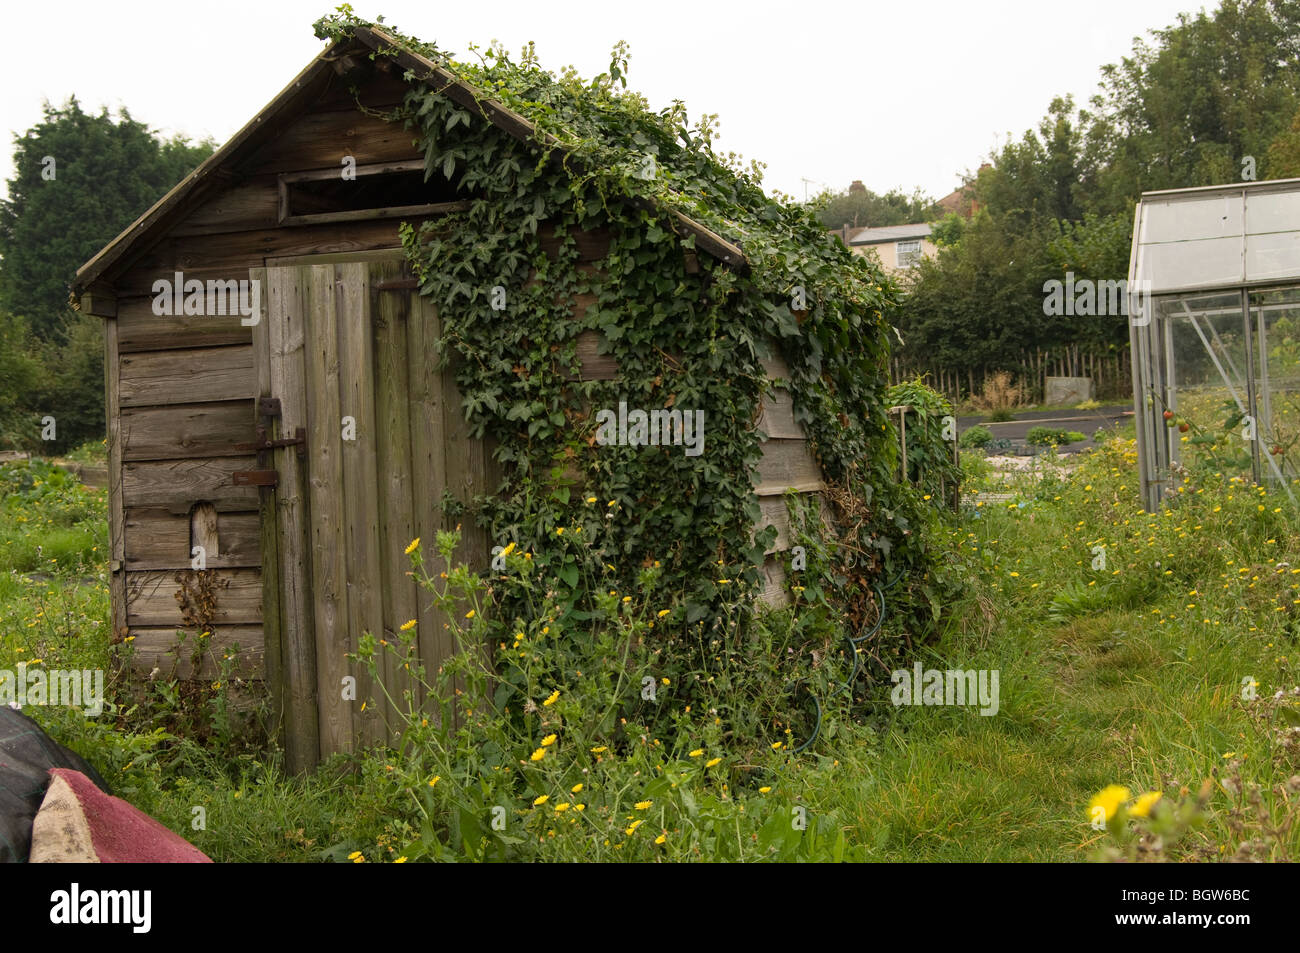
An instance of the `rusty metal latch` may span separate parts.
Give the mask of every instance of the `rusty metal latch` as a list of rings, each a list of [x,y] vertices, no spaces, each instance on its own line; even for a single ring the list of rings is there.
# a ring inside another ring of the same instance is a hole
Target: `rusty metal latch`
[[[288,438],[268,439],[266,428],[259,427],[256,432],[258,438],[256,442],[236,444],[234,449],[249,452],[258,452],[278,448],[293,446],[298,448],[297,452],[299,456],[305,455],[305,446],[306,440],[305,429],[301,427],[296,428],[294,437]]]
[[[278,472],[274,470],[252,470],[250,471],[237,471],[232,473],[232,483],[236,486],[278,487]]]

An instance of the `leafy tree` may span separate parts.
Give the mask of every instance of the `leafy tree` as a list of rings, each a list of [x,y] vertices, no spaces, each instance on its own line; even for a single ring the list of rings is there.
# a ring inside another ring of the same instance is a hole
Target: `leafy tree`
[[[940,212],[935,203],[918,189],[909,195],[896,188],[882,195],[865,188],[833,193],[825,193],[814,201],[819,221],[828,229],[837,229],[845,225],[853,227],[876,227],[924,222]]]
[[[159,140],[146,126],[132,119],[124,108],[113,118],[106,109],[97,115],[85,113],[74,96],[60,109],[45,103],[43,120],[14,141],[15,176],[8,183],[8,199],[0,203],[0,309],[26,318],[37,337],[64,337],[70,284],[77,268],[170,189],[212,152],[212,142],[190,145],[183,139]]]

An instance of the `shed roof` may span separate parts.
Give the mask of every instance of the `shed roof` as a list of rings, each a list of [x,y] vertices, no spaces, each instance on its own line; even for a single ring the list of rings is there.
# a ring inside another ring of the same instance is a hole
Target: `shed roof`
[[[81,294],[96,285],[111,285],[114,277],[163,236],[167,230],[214,191],[232,181],[231,166],[274,136],[323,90],[336,66],[349,52],[360,54],[384,50],[416,81],[425,82],[458,103],[471,108],[511,136],[562,151],[566,146],[537,125],[376,26],[355,26],[351,39],[337,40],[315,57],[272,101],[229,140],[79,269],[73,283],[75,292]],[[675,219],[680,228],[695,238],[696,246],[733,268],[743,270],[748,266],[740,247],[681,211],[652,200],[630,200],[651,205]]]

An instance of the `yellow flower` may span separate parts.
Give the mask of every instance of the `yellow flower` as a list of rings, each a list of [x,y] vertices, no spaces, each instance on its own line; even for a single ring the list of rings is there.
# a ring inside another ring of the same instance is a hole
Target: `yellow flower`
[[[585,804],[581,803],[574,804],[574,811],[581,812],[585,810]]]
[[[356,861],[356,859],[363,856],[360,851],[354,851],[348,855],[348,859],[351,860]]]
[[[471,619],[475,617],[476,611],[472,609],[465,615],[465,619]]]
[[[655,839],[654,843],[658,845],[663,845],[666,841],[666,834],[661,834]]]
[[[612,507],[616,505],[617,500],[612,500],[608,501],[608,507]]]
[[[664,609],[666,610],[660,610],[657,614],[659,618],[663,618],[669,614],[671,610]]]
[[[533,806],[540,806],[544,804],[549,800],[549,795],[543,794],[536,798],[533,802]]]
[[[671,684],[670,679],[666,677],[662,677],[661,681],[663,685],[667,686]]]
[[[575,794],[581,792],[584,787],[583,783],[579,782],[571,788],[571,793]]]
[[[516,543],[512,541],[503,549],[500,555],[503,557],[510,555],[516,548]]]
[[[1129,816],[1140,817],[1148,817],[1152,808],[1162,797],[1162,792],[1158,791],[1153,791],[1141,795],[1128,810]]]
[[[652,804],[651,800],[642,801],[638,802],[633,806],[637,810],[645,810],[649,808]]]
[[[408,631],[413,628],[418,624],[416,619],[411,619],[401,625],[400,628],[401,631]]]
[[[393,863],[406,863],[409,859],[404,855],[395,859]]]
[[[1089,806],[1089,818],[1093,817],[1092,810],[1100,806],[1103,810],[1105,820],[1109,821],[1115,814],[1120,805],[1130,797],[1129,789],[1119,785],[1109,785],[1091,799]]]
[[[696,749],[688,753],[690,757],[698,757],[702,756],[704,752],[703,749]]]
[[[634,820],[625,831],[625,835],[632,835],[642,822],[641,820]]]
[[[778,741],[771,744],[771,748],[774,750],[778,750],[783,746],[783,742]]]
[[[415,551],[420,546],[420,538],[416,537],[406,548],[404,554],[408,555]]]
[[[722,759],[720,757],[716,757],[706,762],[706,768],[710,768],[720,763]]]
[[[561,813],[568,810],[571,805],[567,802],[562,802],[564,803],[557,804],[554,809],[556,813]]]
[[[546,752],[545,748],[539,748],[534,751],[530,757],[530,761],[536,762],[540,761],[545,756]]]
[[[544,737],[541,742],[542,747],[544,748],[554,744],[557,739],[557,735],[553,733]]]
[[[593,496],[591,497],[586,498],[586,502],[588,503],[592,503],[596,502],[597,498]]]
[[[560,694],[559,690],[554,690],[543,702],[543,706],[549,706],[554,704],[559,698]]]
[[[440,779],[440,776],[435,776],[428,782],[428,786],[433,787],[437,784]]]
[[[771,786],[764,786],[759,788],[759,792],[763,794],[769,793],[771,790]]]
[[[563,535],[564,531],[564,527],[558,527],[556,530],[556,534],[559,535]]]
[[[607,750],[607,746],[598,746],[590,749],[592,753],[601,753]]]

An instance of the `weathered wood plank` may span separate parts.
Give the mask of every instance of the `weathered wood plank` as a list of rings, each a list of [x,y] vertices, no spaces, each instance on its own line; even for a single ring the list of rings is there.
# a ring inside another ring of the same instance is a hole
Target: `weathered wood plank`
[[[125,565],[129,570],[182,569],[191,567],[191,526],[189,517],[157,508],[130,508],[125,513]],[[207,568],[255,568],[262,564],[259,541],[260,521],[256,512],[217,512],[216,516],[217,552],[207,552]]]
[[[170,237],[142,256],[118,281],[116,286],[120,296],[142,296],[150,294],[154,281],[161,277],[170,279],[175,271],[183,271],[187,280],[193,277],[204,281],[224,276],[246,277],[249,269],[263,266],[267,259],[400,248],[399,219],[381,220],[271,228],[207,235]],[[413,215],[408,221],[419,224],[424,218]]]
[[[253,402],[248,400],[199,404],[181,404],[164,407],[122,407],[123,458],[128,461],[228,456],[239,455],[248,451],[235,448],[237,444],[251,443],[256,439]]]
[[[188,213],[185,219],[171,230],[171,235],[178,237],[226,231],[232,231],[274,227],[277,221],[278,211],[277,177],[275,172],[251,177],[235,185],[220,190]]]
[[[121,353],[249,344],[253,328],[242,326],[240,314],[206,316],[164,315],[160,316],[153,313],[153,297],[135,297],[120,299],[119,320],[119,349]]]
[[[442,569],[436,546],[436,532],[444,527],[440,503],[446,488],[446,467],[445,402],[437,342],[441,334],[440,318],[433,303],[423,296],[411,295],[407,354],[410,397],[410,414],[413,497],[413,534],[421,539],[425,570],[435,575]],[[421,658],[431,676],[456,649],[451,632],[445,627],[449,620],[433,603],[432,595],[422,587],[417,587],[418,644]]]
[[[253,397],[256,384],[251,345],[124,354],[120,359],[120,406],[181,404],[249,398]]]
[[[760,497],[781,493],[788,488],[799,490],[820,490],[822,486],[822,473],[808,447],[807,441],[791,439],[772,439],[762,444],[763,455],[758,464],[758,478],[756,491]]]
[[[270,698],[274,729],[281,746],[285,744],[284,732],[285,716],[282,653],[282,618],[279,600],[280,582],[275,504],[275,487],[259,488],[259,504],[255,520],[256,537],[254,541],[262,571],[262,614],[263,679]],[[257,378],[257,396],[271,397],[271,372],[269,318],[269,290],[265,268],[250,270],[250,280],[258,282],[260,287],[258,320],[252,328],[255,370]],[[250,417],[256,422],[263,422],[270,436],[278,436],[278,422],[273,418],[259,418],[255,407],[250,409]],[[274,469],[273,452],[265,450],[257,453],[257,468]]]
[[[157,668],[156,678],[186,680],[196,678],[211,680],[221,675],[226,655],[232,655],[233,668],[232,675],[246,679],[259,679],[263,677],[265,662],[261,628],[254,625],[221,625],[210,627],[210,636],[201,639],[191,631],[179,636],[176,628],[135,627],[132,631],[134,638],[130,644],[129,669],[136,674],[148,678]]]
[[[178,579],[179,575],[192,576],[192,570],[176,570],[126,572],[127,620],[129,626],[187,626],[177,596],[182,590],[182,584]],[[260,569],[212,570],[215,607],[210,620],[215,624],[261,623]]]
[[[306,467],[293,448],[274,450],[273,461],[281,480],[274,493],[276,562],[279,574],[281,693],[285,716],[286,760],[291,771],[302,772],[316,765],[320,754],[314,619],[311,598],[310,517]],[[281,400],[280,430],[287,433],[309,424],[305,385],[305,273],[297,268],[269,268],[266,275],[267,327],[271,394]]]
[[[413,290],[370,291],[374,341],[374,408],[378,433],[377,441],[379,540],[383,585],[382,593],[383,625],[389,639],[396,639],[401,625],[418,616],[414,579],[407,575],[410,564],[403,550],[415,536],[408,364],[408,328]],[[384,667],[385,682],[395,699],[415,686],[404,668],[390,657]],[[397,263],[377,263],[369,265],[372,290],[377,284],[409,273]],[[391,727],[400,727],[396,712],[386,707],[385,714]]]
[[[783,388],[778,388],[772,397],[764,399],[756,426],[759,431],[766,433],[769,438],[807,440],[807,434],[802,424],[795,421],[792,394]]]
[[[110,612],[113,642],[128,635],[126,612],[124,507],[123,486],[121,421],[117,411],[120,398],[120,361],[118,347],[118,319],[106,319],[104,323],[106,412],[107,418],[107,455],[109,475],[108,517],[110,536],[109,570]]]
[[[619,375],[619,367],[616,356],[610,354],[599,354],[603,334],[594,330],[584,330],[576,337],[576,349],[581,368],[580,376],[582,380],[617,380]]]
[[[410,132],[400,123],[386,121],[353,109],[310,112],[300,116],[272,143],[260,150],[247,170],[252,175],[293,172],[314,169],[342,169],[342,159],[351,155],[359,165],[423,158]]]
[[[233,472],[253,469],[256,458],[251,456],[191,459],[190,460],[126,462],[121,465],[122,481],[122,502],[127,507],[162,507],[173,513],[187,514],[194,502],[211,501],[219,511],[250,510],[257,507],[257,491],[255,487],[238,487],[233,484]]]
[[[771,607],[778,608],[789,605],[791,601],[791,596],[787,586],[787,579],[784,567],[784,561],[781,557],[770,556],[765,561],[761,571],[763,587],[758,600]]]
[[[392,642],[391,633],[385,634],[383,596],[383,563],[380,546],[382,517],[378,502],[383,469],[377,462],[377,448],[383,436],[376,419],[372,300],[366,263],[337,265],[339,279],[337,301],[341,403],[341,415],[353,418],[355,438],[341,440],[343,482],[341,489],[346,540],[347,614],[347,651],[356,652],[363,631]],[[353,730],[365,745],[374,745],[386,740],[385,722],[386,708],[365,667],[349,663],[349,671],[357,680],[357,699],[351,706]],[[388,667],[382,657],[378,671],[385,672]],[[373,698],[363,713],[360,703]]]
[[[348,650],[345,515],[339,489],[342,485],[338,335],[338,321],[335,294],[336,266],[306,266],[302,276],[307,285],[305,355],[308,410],[308,487],[311,518],[312,560],[311,592],[315,622],[318,708],[321,756],[353,750],[351,703],[342,698],[343,678],[349,674],[345,655]]]
[[[789,515],[789,510],[785,496],[762,496],[758,499],[761,514],[754,526],[755,531],[761,531],[770,525],[777,528],[777,538],[764,550],[768,555],[789,550],[794,542]],[[826,510],[825,501],[821,494],[816,494],[816,501],[821,503],[820,514],[824,532],[830,532],[832,528]]]

